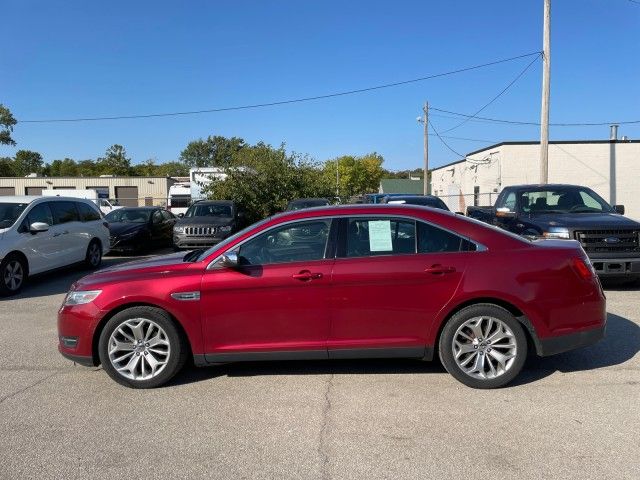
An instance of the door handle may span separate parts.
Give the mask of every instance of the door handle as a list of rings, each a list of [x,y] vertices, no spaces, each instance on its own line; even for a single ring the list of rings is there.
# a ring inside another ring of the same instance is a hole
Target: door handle
[[[313,273],[307,270],[304,270],[300,272],[292,275],[292,278],[297,280],[304,281],[308,281],[317,279],[321,279],[324,275],[321,273]]]
[[[69,234],[69,231],[66,231],[66,230],[61,233],[64,235]]]
[[[59,232],[55,233],[53,233],[52,237],[57,237],[61,235],[61,233]]]
[[[425,273],[430,273],[435,275],[442,274],[446,274],[453,273],[456,271],[455,267],[444,266],[439,264],[435,264],[425,269]]]

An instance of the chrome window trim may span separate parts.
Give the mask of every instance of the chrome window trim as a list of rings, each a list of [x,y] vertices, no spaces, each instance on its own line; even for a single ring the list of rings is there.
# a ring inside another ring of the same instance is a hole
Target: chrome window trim
[[[245,243],[264,233],[266,233],[271,230],[277,228],[291,224],[319,220],[332,220],[344,218],[376,218],[380,219],[389,218],[398,218],[407,219],[416,222],[420,221],[426,224],[442,230],[468,241],[476,246],[476,251],[456,252],[439,252],[442,253],[467,253],[484,252],[488,250],[486,246],[468,237],[442,226],[426,220],[405,214],[348,214],[344,214],[319,216],[302,219],[297,219],[279,223],[255,233],[228,249],[218,255],[207,265],[206,270],[217,270],[224,267],[216,265],[225,253],[238,249]],[[344,258],[371,258],[376,256],[368,256],[366,257],[341,257]],[[415,252],[412,254],[402,254],[405,255],[416,255],[419,253]],[[416,240],[417,238],[417,224],[416,226]],[[431,253],[424,253],[420,255],[427,255]],[[390,256],[394,253],[391,253],[385,256]],[[319,260],[328,260],[325,258]]]

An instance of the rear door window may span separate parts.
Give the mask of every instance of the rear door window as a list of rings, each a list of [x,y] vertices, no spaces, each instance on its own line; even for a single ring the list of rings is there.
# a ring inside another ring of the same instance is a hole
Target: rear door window
[[[418,253],[438,253],[449,252],[468,251],[476,249],[474,244],[462,237],[432,225],[421,222],[417,222],[418,228]]]
[[[346,257],[353,257],[402,254],[411,254],[416,253],[416,222],[412,220],[393,218],[370,218],[364,219],[352,218],[348,220],[346,242]]]
[[[51,202],[50,205],[53,215],[54,224],[62,224],[77,221],[79,221],[79,215],[74,202],[68,201],[59,201],[57,202]]]

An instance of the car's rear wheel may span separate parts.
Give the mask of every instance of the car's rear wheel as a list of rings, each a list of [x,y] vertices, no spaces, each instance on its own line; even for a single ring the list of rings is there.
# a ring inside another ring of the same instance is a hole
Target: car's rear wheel
[[[22,288],[27,278],[27,267],[23,258],[15,254],[8,254],[0,263],[0,295],[7,296],[18,293]]]
[[[442,363],[450,374],[467,386],[484,389],[501,387],[512,381],[520,372],[526,360],[527,354],[527,340],[519,321],[505,309],[491,304],[479,304],[464,308],[449,319],[442,332],[439,344],[439,352]]]
[[[97,269],[101,265],[102,259],[102,248],[97,240],[92,240],[89,245],[87,249],[85,260],[85,264],[88,268],[93,269]]]
[[[118,383],[133,388],[152,388],[160,386],[168,381],[181,370],[186,361],[189,349],[187,344],[168,313],[163,310],[153,307],[140,306],[127,309],[116,314],[107,322],[99,338],[99,355],[104,370]]]

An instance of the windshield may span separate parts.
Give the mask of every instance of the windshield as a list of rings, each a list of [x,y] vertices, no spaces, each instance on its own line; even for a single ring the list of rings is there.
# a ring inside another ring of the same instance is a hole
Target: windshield
[[[8,228],[12,226],[23,211],[27,207],[28,203],[0,203],[0,229]]]
[[[577,188],[543,188],[532,190],[520,191],[520,208],[522,212],[529,214],[566,213],[583,213],[604,212],[608,213],[614,211],[612,207],[592,190],[584,187]]]
[[[153,211],[144,209],[119,209],[109,213],[105,216],[105,220],[110,223],[148,223],[152,212]]]
[[[272,217],[268,217],[247,227],[237,232],[233,235],[204,251],[193,261],[199,261],[203,260],[209,256],[215,251],[219,249],[223,249],[237,239],[246,233],[250,230],[257,228],[266,223],[272,219]]]
[[[185,217],[203,217],[207,216],[226,217],[232,217],[232,209],[231,205],[219,204],[197,204],[190,207],[185,214]]]

